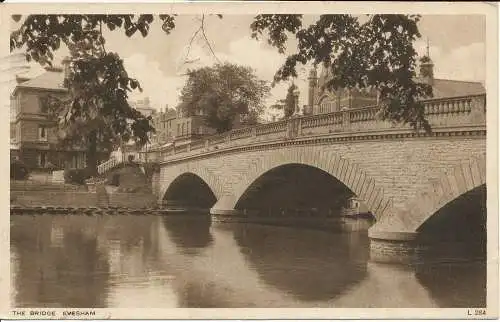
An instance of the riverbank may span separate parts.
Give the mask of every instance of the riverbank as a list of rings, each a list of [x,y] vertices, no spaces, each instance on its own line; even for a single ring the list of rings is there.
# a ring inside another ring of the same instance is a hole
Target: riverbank
[[[10,194],[10,204],[13,206],[28,208],[45,207],[84,208],[90,207],[103,208],[109,207],[132,208],[136,209],[153,208],[156,206],[156,198],[151,193],[128,193],[120,192],[106,193],[105,191],[95,192],[87,191],[65,190],[59,190],[38,190],[32,189],[20,190],[15,190],[11,189]]]
[[[47,206],[37,206],[27,207],[11,205],[10,209],[11,215],[87,215],[145,215],[157,215],[161,216],[166,215],[179,215],[181,214],[187,216],[197,215],[200,213],[192,212],[194,213],[182,211],[174,209],[148,208],[137,208],[115,207],[69,207]]]

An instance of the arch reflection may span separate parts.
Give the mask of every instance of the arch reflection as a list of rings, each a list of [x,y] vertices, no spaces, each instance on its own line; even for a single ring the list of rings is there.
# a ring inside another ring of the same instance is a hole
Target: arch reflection
[[[365,278],[367,274],[367,264],[369,257],[369,241],[366,234],[335,234],[313,230],[307,230],[259,225],[236,226],[234,232],[234,238],[250,268],[256,271],[263,282],[270,286],[294,296],[301,301],[317,301],[333,299],[345,291],[353,287]]]
[[[171,241],[175,243],[178,249],[185,254],[195,254],[200,251],[200,250],[210,246],[213,242],[213,237],[210,231],[211,219],[209,215],[187,215],[174,215],[162,217],[162,223],[168,234]]]

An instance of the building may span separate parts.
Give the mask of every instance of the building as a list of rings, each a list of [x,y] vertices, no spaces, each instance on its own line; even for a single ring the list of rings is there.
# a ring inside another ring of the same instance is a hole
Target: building
[[[133,101],[129,104],[138,111],[143,115],[147,117],[152,116],[155,112],[155,111],[151,106],[150,102],[149,97],[145,97],[144,99]]]
[[[48,103],[48,96],[63,98],[68,95],[68,90],[64,85],[65,74],[67,69],[60,67],[48,67],[40,74],[31,78],[16,76],[16,84],[10,96],[11,120],[11,139],[17,144],[17,157],[33,170],[42,170],[51,165],[61,168],[86,168],[86,147],[60,148],[56,122],[49,118]],[[104,159],[106,155],[103,151],[97,158]]]
[[[322,68],[320,76],[318,78],[316,69],[315,68],[310,71],[308,79],[309,84],[308,89],[308,109],[306,114],[313,114],[313,115],[333,112],[345,109],[349,109],[373,105],[377,105],[377,95],[376,91],[372,90],[339,89],[335,91],[323,88],[331,77],[331,71],[327,68]]]
[[[152,116],[153,126],[156,132],[152,135],[151,142],[154,145],[159,145],[163,144],[167,142],[173,142],[175,135],[175,128],[177,116],[177,112],[175,109],[171,109],[166,106],[165,109],[160,109],[160,112],[155,112]]]
[[[24,54],[20,53],[16,54],[13,54],[0,58],[0,77],[1,83],[0,88],[4,97],[9,97],[12,92],[18,83],[18,79],[27,79],[32,69],[30,67],[27,63]],[[19,157],[19,145],[17,141],[15,124],[16,116],[16,110],[11,107],[10,100],[5,100],[4,102],[3,108],[10,111],[10,149],[11,159],[15,159]]]
[[[336,92],[323,88],[331,76],[330,70],[326,68],[322,68],[319,78],[315,68],[310,71],[308,79],[309,83],[308,92],[308,99],[307,114],[316,114],[329,113],[346,109],[360,108],[366,106],[373,106],[378,104],[378,94],[376,90],[360,90],[338,89]],[[434,78],[434,65],[428,54],[421,59],[417,82],[426,83],[433,87],[433,98],[446,98],[471,95],[482,94],[486,92],[484,86],[478,82],[473,82],[453,80],[441,79]]]

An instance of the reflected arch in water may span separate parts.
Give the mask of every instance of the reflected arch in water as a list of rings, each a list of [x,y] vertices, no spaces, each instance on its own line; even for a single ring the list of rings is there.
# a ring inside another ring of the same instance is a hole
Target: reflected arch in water
[[[304,164],[293,163],[276,166],[265,172],[256,178],[244,191],[236,204],[235,209],[242,210],[257,210],[261,212],[268,212],[274,215],[278,215],[285,209],[292,212],[299,210],[308,210],[315,209],[324,214],[330,212],[339,213],[342,206],[346,204],[347,199],[355,194],[347,186],[329,173],[316,167]]]
[[[295,297],[301,301],[325,301],[333,299],[361,282],[367,275],[367,264],[369,257],[369,241],[367,235],[362,233],[336,234],[321,231],[248,224],[249,225],[235,227],[234,238],[250,268],[256,271],[263,283]]]
[[[194,254],[203,249],[210,246],[213,242],[213,237],[210,231],[211,220],[208,214],[206,215],[187,215],[175,215],[162,217],[162,223],[169,236],[170,240],[176,244],[177,248],[186,254]]]
[[[417,278],[429,291],[441,307],[486,307],[486,219],[487,215],[486,206],[486,185],[484,184],[466,192],[448,203],[441,208],[420,226],[418,230],[420,243],[426,246],[420,255],[420,262],[417,266]]]
[[[198,175],[190,172],[185,172],[174,179],[167,188],[163,197],[163,202],[168,205],[207,210],[213,206],[217,200],[216,196],[208,184]]]

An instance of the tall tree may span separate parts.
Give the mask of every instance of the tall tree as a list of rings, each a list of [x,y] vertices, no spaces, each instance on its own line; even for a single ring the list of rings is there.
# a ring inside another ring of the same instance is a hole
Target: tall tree
[[[284,114],[283,118],[285,119],[290,117],[294,114],[296,106],[296,98],[294,94],[294,93],[297,89],[296,85],[292,83],[289,87],[288,86],[287,93],[285,99],[280,100],[275,104],[270,107],[279,110],[283,110]]]
[[[206,124],[220,133],[231,129],[237,117],[241,116],[251,123],[255,123],[257,116],[264,110],[264,100],[267,96],[270,89],[266,82],[258,79],[251,68],[229,63],[217,64],[212,67],[205,67],[187,71],[188,78],[184,87],[181,93],[181,106],[184,110],[184,115],[189,116],[196,115],[202,113],[206,116]]]
[[[297,90],[297,86],[296,85],[292,83],[289,87],[287,91],[287,94],[285,98],[284,113],[285,118],[287,118],[293,115],[294,114],[297,102],[296,103],[295,91]]]

